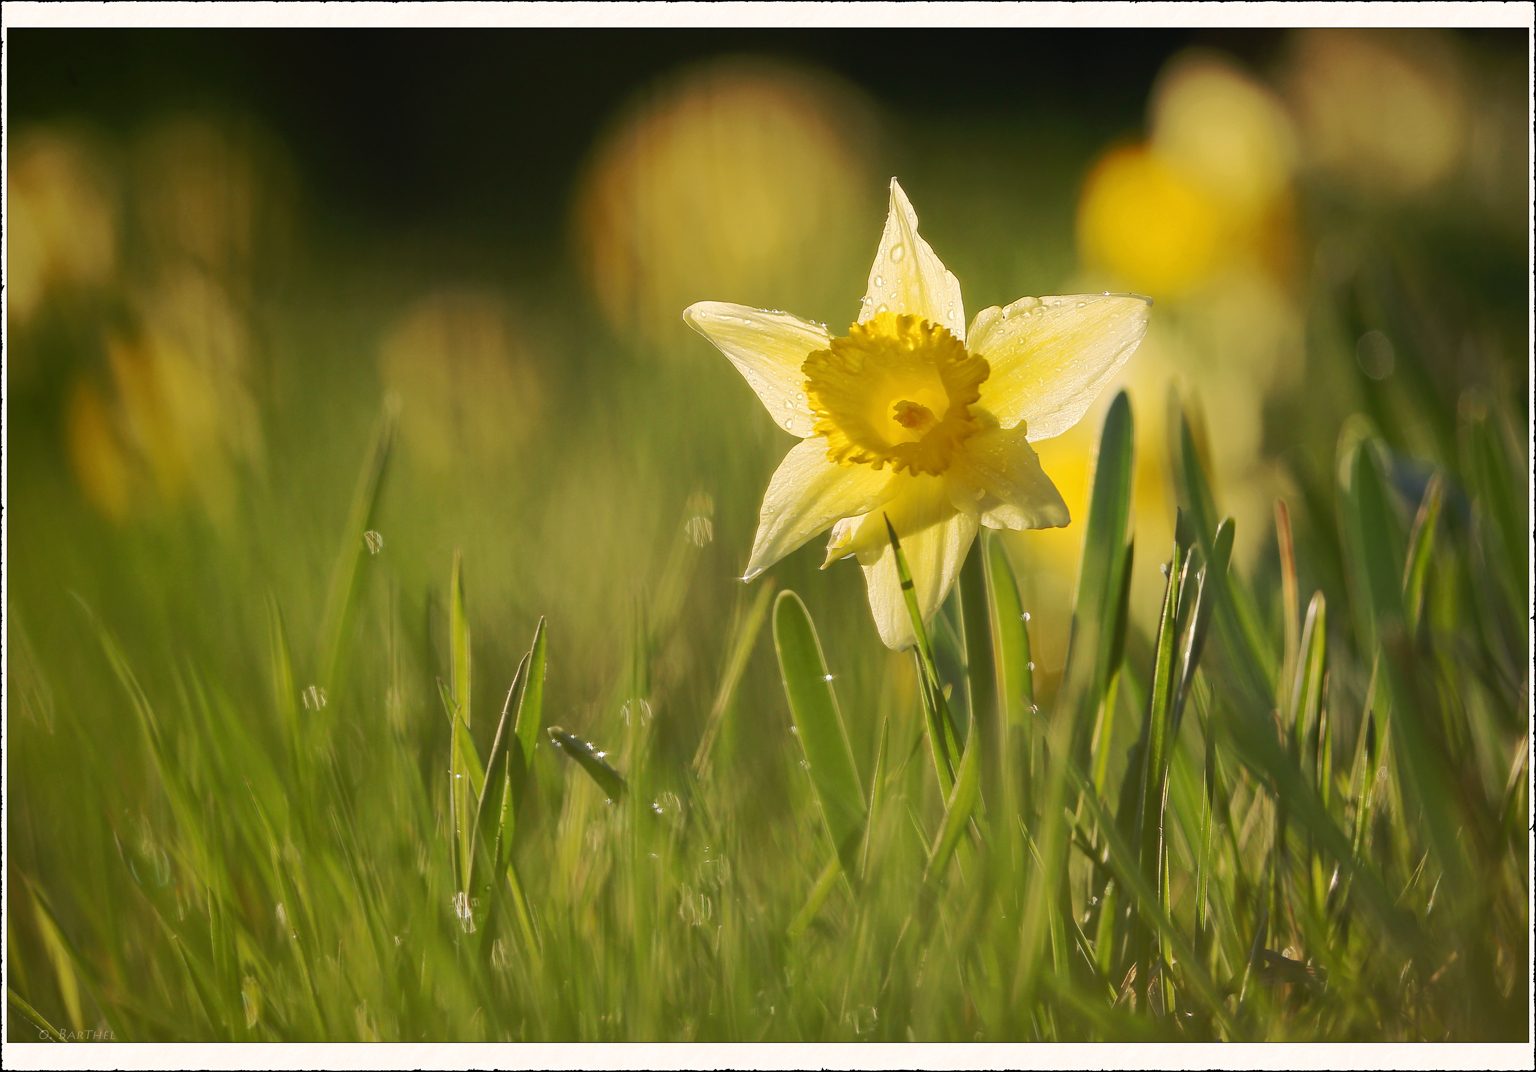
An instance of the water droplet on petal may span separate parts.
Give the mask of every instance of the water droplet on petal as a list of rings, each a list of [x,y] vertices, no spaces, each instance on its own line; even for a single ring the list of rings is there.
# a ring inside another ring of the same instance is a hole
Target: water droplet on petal
[[[883,278],[877,274],[874,279],[874,285],[878,287],[883,285]]]
[[[883,303],[878,306],[876,310],[877,314],[882,314],[889,311],[889,306]]]
[[[905,252],[903,244],[897,243],[891,248],[889,256],[893,263],[901,261]]]
[[[1035,662],[1031,661],[1027,663],[1027,669],[1031,671],[1035,670]]]
[[[1022,616],[1023,621],[1027,622],[1031,620],[1031,616],[1029,612],[1024,612]]]

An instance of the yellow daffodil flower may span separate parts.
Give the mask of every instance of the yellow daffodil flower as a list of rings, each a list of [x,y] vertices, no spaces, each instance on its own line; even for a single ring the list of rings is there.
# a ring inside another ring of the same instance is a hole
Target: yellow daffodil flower
[[[1139,343],[1146,330],[1148,302],[1143,297],[1107,294],[1029,298],[979,312],[967,332],[959,283],[919,234],[913,207],[893,178],[887,219],[858,319],[843,337],[786,313],[717,302],[694,303],[683,316],[736,366],[783,429],[802,438],[771,477],[745,579],[750,580],[819,533],[832,528],[825,564],[855,554],[865,572],[870,604],[881,638],[889,648],[909,648],[915,641],[885,527],[887,515],[903,544],[923,618],[928,620],[947,594],[980,525],[1014,530],[1066,526],[1069,512],[1029,443],[1072,428]]]

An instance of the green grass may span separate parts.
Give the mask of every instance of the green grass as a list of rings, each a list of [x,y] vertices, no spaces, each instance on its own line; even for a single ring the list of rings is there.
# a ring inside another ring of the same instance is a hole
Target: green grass
[[[10,992],[14,1011],[46,1032],[105,1023],[119,1039],[1083,1039],[1522,1038],[1525,1032],[1527,752],[1510,742],[1526,713],[1464,581],[1496,600],[1519,562],[1503,552],[1498,482],[1475,485],[1470,526],[1448,524],[1441,479],[1414,505],[1392,491],[1381,441],[1364,431],[1342,443],[1336,504],[1355,631],[1327,642],[1328,603],[1320,592],[1278,645],[1251,623],[1253,596],[1227,566],[1233,522],[1211,528],[1213,498],[1186,434],[1180,456],[1183,512],[1149,660],[1127,655],[1124,588],[1114,570],[1129,559],[1130,408],[1111,407],[1098,458],[1069,664],[1052,709],[1035,713],[1023,676],[1029,644],[1007,558],[980,540],[944,622],[966,672],[946,682],[927,638],[882,705],[878,754],[857,755],[838,705],[835,636],[821,642],[801,599],[782,591],[771,617],[794,734],[769,754],[702,754],[709,764],[679,764],[663,745],[657,704],[632,688],[685,616],[641,625],[614,700],[630,714],[596,750],[546,722],[546,627],[540,622],[494,730],[469,716],[476,676],[457,557],[450,586],[449,671],[426,762],[399,730],[345,727],[366,715],[341,675],[407,675],[399,646],[365,652],[338,623],[381,611],[360,601],[370,563],[362,539],[390,443],[387,422],[365,463],[319,636],[329,702],[302,706],[280,612],[271,611],[271,690],[237,698],[186,662],[150,692],[111,629],[82,611],[82,628],[114,675],[151,771],[140,812],[102,807],[94,886],[46,880],[13,861]],[[734,771],[749,761],[785,767],[790,808],[767,837]],[[772,696],[741,697],[738,642],[716,696],[723,752],[732,721],[776,706]],[[1109,703],[1139,733],[1126,761],[1107,752]],[[1474,419],[1461,432],[1482,466],[1513,466]],[[757,634],[765,597],[747,590],[731,642]]]
[[[1485,387],[1438,388],[1426,309],[1402,296],[1440,291],[1426,261],[1385,252],[1375,274],[1319,286],[1311,301],[1307,388],[1269,400],[1294,490],[1253,570],[1232,566],[1235,526],[1197,448],[1199,389],[1175,401],[1167,458],[1181,508],[1172,545],[1139,544],[1133,489],[1137,414],[1117,400],[1100,431],[1065,669],[1037,672],[1028,578],[999,539],[980,539],[916,655],[878,645],[857,571],[794,556],[748,587],[735,581],[780,443],[724,362],[657,364],[580,325],[580,300],[557,291],[544,303],[552,352],[600,356],[548,372],[549,416],[511,464],[434,477],[416,470],[389,408],[338,370],[367,362],[356,326],[315,298],[272,330],[293,343],[287,401],[273,401],[271,458],[231,525],[169,510],[119,528],[92,517],[70,485],[48,420],[24,411],[14,426],[9,506],[7,982],[12,1041],[108,1029],[117,1040],[1526,1040],[1530,973],[1528,456],[1518,442],[1526,411]],[[1461,293],[1433,314],[1461,330],[1523,338],[1525,312]],[[1403,376],[1379,383],[1355,371],[1351,340],[1380,324],[1398,341]],[[1164,599],[1150,621],[1131,614],[1131,580],[1164,571]],[[995,272],[974,293],[1012,288]]]

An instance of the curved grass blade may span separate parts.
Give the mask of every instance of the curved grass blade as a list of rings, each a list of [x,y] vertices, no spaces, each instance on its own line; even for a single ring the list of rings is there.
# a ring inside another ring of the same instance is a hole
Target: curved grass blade
[[[597,751],[591,744],[568,733],[558,726],[550,726],[546,732],[553,745],[571,758],[596,782],[610,801],[619,801],[627,790],[627,782],[615,769],[606,762],[606,753]]]
[[[955,763],[958,755],[957,738],[952,718],[939,676],[932,645],[921,615],[909,566],[893,526],[886,515],[885,521],[897,568],[898,576],[916,639],[914,650],[919,669],[919,691],[923,706],[931,753],[943,798],[947,799],[953,787]]]
[[[1228,571],[1223,571],[1224,580],[1217,588],[1217,623],[1235,664],[1240,684],[1254,702],[1273,704],[1275,678],[1278,671],[1273,653],[1265,640],[1251,596],[1245,586]],[[1188,516],[1203,554],[1208,561],[1212,559],[1218,523],[1209,479],[1196,444],[1187,412],[1179,404],[1176,394],[1170,394],[1170,425],[1170,454],[1174,461],[1175,481],[1180,506]]]
[[[375,426],[371,447],[360,474],[348,512],[336,561],[332,571],[320,633],[321,685],[334,694],[338,683],[346,638],[362,581],[361,565],[370,555],[365,535],[372,527],[379,507],[385,474],[392,451],[399,409],[398,398],[387,398]]]
[[[815,628],[800,598],[788,589],[777,596],[774,613],[774,638],[785,693],[826,826],[845,873],[856,877],[860,843],[867,818],[866,800]]]
[[[1434,547],[1437,524],[1444,498],[1444,478],[1441,470],[1436,470],[1425,490],[1410,536],[1403,580],[1403,597],[1410,633],[1417,627],[1423,602],[1425,584]]]
[[[971,734],[968,739],[956,776],[955,785],[946,804],[944,821],[925,869],[924,882],[931,883],[939,879],[965,830],[979,795],[981,775],[978,755],[985,745],[978,743],[979,734]]]
[[[805,903],[787,929],[787,935],[792,939],[797,939],[804,933],[844,871],[840,859],[835,855],[824,867],[808,896]]]
[[[1014,803],[1029,800],[1028,778],[1032,759],[1030,746],[1034,695],[1030,642],[1016,581],[1003,544],[989,528],[982,535],[995,671],[995,692],[998,711],[998,742],[1000,778],[1005,788],[1004,798],[1000,803],[1009,815],[1018,811]]]
[[[981,546],[973,546],[962,565],[958,583],[963,631],[970,718],[965,740],[965,751],[970,751],[972,740],[979,734],[984,742],[980,764],[984,795],[996,800],[1000,774],[1000,722],[997,657],[993,641],[993,629],[986,561],[986,546],[984,540]]]
[[[7,986],[7,999],[14,1009],[35,1028],[41,1033],[54,1042],[63,1043],[67,1041],[64,1036],[13,989]]]

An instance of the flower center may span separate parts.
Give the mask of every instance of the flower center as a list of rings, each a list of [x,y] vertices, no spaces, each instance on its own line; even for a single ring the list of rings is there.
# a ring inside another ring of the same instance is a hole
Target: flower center
[[[817,419],[813,431],[828,438],[828,459],[842,465],[867,464],[878,470],[889,464],[897,471],[938,475],[946,470],[962,441],[980,429],[969,407],[979,399],[979,387],[991,371],[985,359],[967,353],[962,342],[945,328],[913,315],[886,312],[850,327],[849,336],[833,339],[829,349],[810,353],[802,368],[809,405]]]

